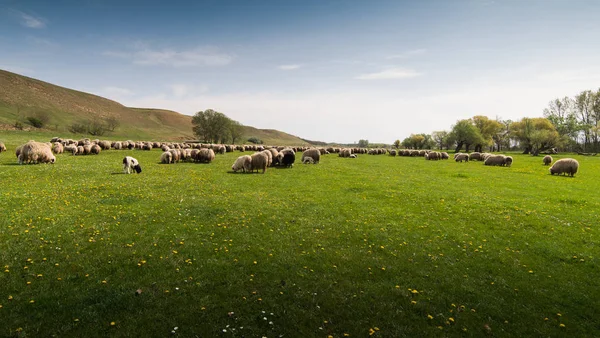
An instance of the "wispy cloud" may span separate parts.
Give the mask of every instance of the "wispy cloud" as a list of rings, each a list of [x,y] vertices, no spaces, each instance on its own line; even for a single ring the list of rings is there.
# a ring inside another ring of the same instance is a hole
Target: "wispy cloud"
[[[133,64],[144,65],[162,65],[174,67],[209,66],[221,66],[229,64],[233,61],[234,56],[220,51],[216,48],[210,47],[199,47],[191,50],[183,50],[165,49],[159,50],[148,48],[141,49],[130,52],[128,51],[109,51],[102,53],[106,56],[122,58],[131,60]]]
[[[12,10],[13,13],[20,18],[21,24],[22,25],[29,28],[39,29],[47,27],[46,26],[46,22],[43,18],[34,16],[17,10]]]
[[[417,77],[423,75],[413,70],[400,68],[390,68],[392,69],[387,69],[380,72],[359,75],[354,79],[365,80],[376,80],[397,79],[405,79]]]
[[[289,64],[287,65],[282,65],[278,66],[278,69],[283,70],[295,70],[300,68],[302,66],[298,64]]]
[[[424,54],[428,50],[424,49],[415,49],[411,50],[398,54],[387,56],[386,59],[402,59],[411,57]]]

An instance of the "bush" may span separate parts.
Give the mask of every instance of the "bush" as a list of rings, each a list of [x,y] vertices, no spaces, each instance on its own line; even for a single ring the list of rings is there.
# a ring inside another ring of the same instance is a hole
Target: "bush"
[[[68,127],[68,129],[71,133],[76,134],[83,134],[87,132],[87,125],[86,125],[82,123],[74,123]]]
[[[31,116],[26,118],[29,123],[34,127],[37,128],[41,128],[44,126],[44,122],[39,118]]]
[[[16,121],[14,125],[14,127],[18,130],[23,130],[24,127],[22,123],[18,121]]]
[[[247,141],[247,142],[255,144],[263,144],[263,141],[261,140],[256,137],[250,137]]]

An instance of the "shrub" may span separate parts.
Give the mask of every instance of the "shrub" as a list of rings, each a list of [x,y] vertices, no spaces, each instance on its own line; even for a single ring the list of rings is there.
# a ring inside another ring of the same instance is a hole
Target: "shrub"
[[[256,137],[250,137],[247,141],[247,142],[255,144],[263,144],[263,141],[261,140]]]
[[[26,118],[27,120],[33,127],[38,128],[42,128],[44,125],[44,123],[40,118],[31,116]]]
[[[87,127],[85,124],[81,123],[72,123],[68,128],[69,131],[74,134],[82,134],[87,132]]]
[[[14,125],[14,127],[18,130],[23,130],[24,126],[23,125],[20,121],[16,121]]]

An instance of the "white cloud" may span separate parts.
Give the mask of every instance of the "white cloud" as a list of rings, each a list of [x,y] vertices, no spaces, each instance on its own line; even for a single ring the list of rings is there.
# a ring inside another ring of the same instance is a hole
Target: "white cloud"
[[[217,48],[209,47],[199,47],[194,49],[177,51],[173,49],[166,49],[158,50],[147,48],[136,50],[131,52],[123,51],[107,51],[102,54],[107,56],[128,59],[132,61],[132,63],[140,65],[163,65],[175,67],[210,66],[222,66],[230,63],[235,59],[233,55],[221,52]]]
[[[171,89],[172,94],[177,98],[183,98],[193,96],[197,96],[207,92],[208,90],[208,86],[202,85],[175,84],[167,86]]]
[[[13,14],[14,13],[19,17],[21,21],[21,25],[30,28],[39,29],[44,28],[46,27],[46,23],[44,19],[40,17],[36,17],[23,12],[17,10],[13,10]]]
[[[390,68],[379,72],[360,75],[356,77],[356,79],[363,80],[376,80],[397,79],[404,79],[417,77],[421,75],[421,74],[413,70],[400,68]]]
[[[399,54],[387,56],[386,59],[401,59],[408,58],[413,56],[425,54],[424,53],[428,50],[424,49],[414,49]]]
[[[289,64],[287,65],[281,65],[277,67],[281,70],[295,70],[300,68],[302,66],[298,64]]]

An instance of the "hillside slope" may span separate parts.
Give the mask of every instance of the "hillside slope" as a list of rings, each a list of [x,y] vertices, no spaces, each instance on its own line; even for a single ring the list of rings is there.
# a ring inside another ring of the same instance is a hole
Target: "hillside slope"
[[[87,123],[87,121],[100,120],[110,117],[114,118],[121,124],[113,132],[105,134],[103,138],[115,138],[165,140],[174,140],[193,139],[191,116],[178,113],[170,110],[147,108],[135,108],[127,107],[117,102],[95,95],[58,86],[42,81],[6,71],[0,69],[0,125],[13,125],[18,121],[25,123],[27,117],[45,115],[48,120],[45,127],[57,135],[66,136],[85,136],[71,134],[68,130],[69,126],[75,123]],[[275,130],[265,130],[244,126],[244,140],[253,136],[258,138],[269,144],[294,145],[302,145],[307,143],[295,136]]]

